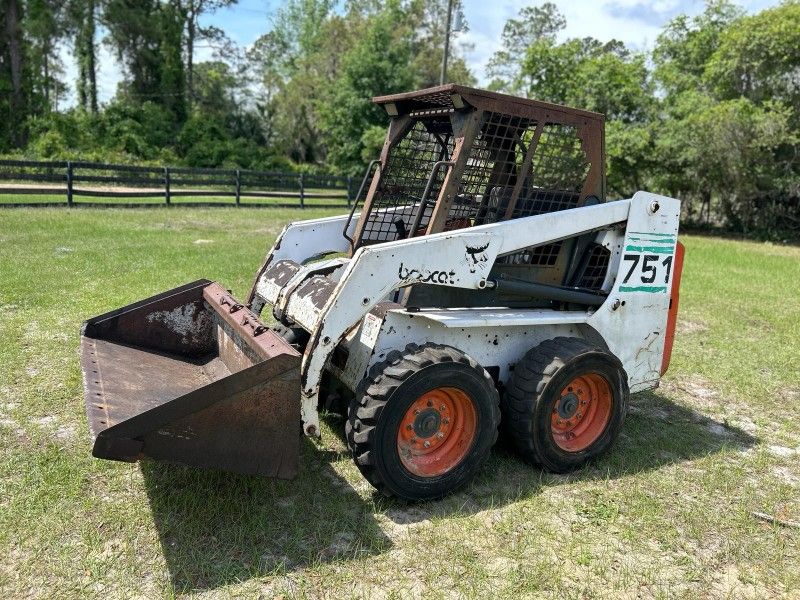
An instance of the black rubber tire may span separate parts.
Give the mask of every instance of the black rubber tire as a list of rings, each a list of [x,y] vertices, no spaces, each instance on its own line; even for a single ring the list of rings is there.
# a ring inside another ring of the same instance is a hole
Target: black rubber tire
[[[626,374],[620,361],[612,354],[580,338],[559,337],[545,341],[530,351],[516,364],[511,381],[503,397],[502,404],[504,427],[518,453],[527,461],[541,466],[550,472],[565,473],[578,468],[607,451],[618,437],[628,409],[629,393]],[[588,373],[600,374],[608,382],[611,393],[611,414],[605,429],[593,443],[581,451],[568,451],[561,448],[554,439],[551,426],[551,415],[564,387],[576,377]]]
[[[438,499],[470,481],[484,464],[497,438],[500,418],[499,395],[488,372],[475,361],[457,349],[439,344],[428,343],[421,346],[410,344],[404,350],[390,353],[386,360],[373,366],[361,386],[362,393],[356,395],[349,408],[345,429],[348,444],[356,465],[367,480],[383,494],[413,501]],[[439,476],[421,476],[413,474],[403,466],[397,448],[397,434],[403,416],[414,401],[426,392],[442,386],[458,388],[466,393],[473,402],[477,418],[475,437],[471,448],[456,466]]]

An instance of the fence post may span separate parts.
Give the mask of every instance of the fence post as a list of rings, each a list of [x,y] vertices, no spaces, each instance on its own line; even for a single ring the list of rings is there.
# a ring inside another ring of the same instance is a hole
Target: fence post
[[[170,207],[171,201],[171,184],[170,171],[169,167],[164,167],[164,174],[165,196],[165,205]]]
[[[347,178],[347,203],[348,207],[350,207],[352,203],[352,176],[348,175]]]
[[[67,161],[66,171],[67,199],[67,203],[69,207],[73,207],[73,167],[71,161]]]
[[[237,207],[240,206],[241,184],[241,176],[240,169],[235,169],[235,203]]]
[[[304,175],[302,172],[299,177],[300,197],[300,208],[304,208],[305,197],[304,182]]]

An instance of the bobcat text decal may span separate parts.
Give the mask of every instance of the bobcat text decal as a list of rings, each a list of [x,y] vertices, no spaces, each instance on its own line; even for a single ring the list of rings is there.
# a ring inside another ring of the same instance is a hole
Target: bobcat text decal
[[[411,269],[405,268],[403,263],[400,264],[398,275],[401,280],[414,281],[425,283],[454,284],[456,274],[454,270],[447,271],[441,270],[428,270],[426,269],[420,270],[413,268]]]

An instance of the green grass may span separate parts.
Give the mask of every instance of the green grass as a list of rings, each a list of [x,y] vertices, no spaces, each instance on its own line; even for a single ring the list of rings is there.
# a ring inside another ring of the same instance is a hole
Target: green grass
[[[590,468],[568,476],[554,476],[524,464],[500,446],[474,484],[440,502],[411,506],[376,496],[354,467],[337,432],[343,423],[330,416],[318,447],[305,441],[300,476],[290,483],[149,463],[131,465],[91,459],[77,352],[81,320],[199,277],[218,279],[243,297],[265,252],[285,222],[332,213],[323,211],[183,208],[136,210],[19,209],[0,213],[0,597],[168,597],[187,593],[215,597],[548,597],[569,598],[622,597],[689,598],[796,597],[800,592],[800,530],[758,521],[751,512],[764,512],[789,521],[800,518],[800,248],[688,236],[679,328],[672,367],[657,391],[634,396],[624,432],[611,454]]]
[[[159,206],[164,204],[164,195],[159,195],[147,197],[119,198],[110,198],[83,196],[76,195],[73,199],[75,203],[82,206],[101,205],[108,207],[115,205],[136,204]],[[0,208],[5,204],[67,204],[66,193],[48,194],[29,194],[19,195],[3,194],[0,188]],[[320,189],[308,189],[306,193],[305,202],[306,208],[316,208],[332,206],[341,208],[347,204],[346,198],[335,196],[344,194],[343,190],[339,191]],[[243,205],[291,205],[299,207],[300,201],[295,191],[294,195],[290,195],[278,197],[264,197],[242,196],[239,202]],[[171,204],[178,205],[185,203],[216,203],[235,206],[235,197],[228,195],[219,196],[171,196]]]

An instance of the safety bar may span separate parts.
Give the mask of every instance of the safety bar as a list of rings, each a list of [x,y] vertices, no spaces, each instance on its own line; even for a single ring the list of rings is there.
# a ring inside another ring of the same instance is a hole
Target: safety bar
[[[381,167],[381,159],[374,159],[369,164],[366,170],[365,174],[358,191],[354,199],[348,218],[345,223],[343,231],[343,235],[348,241],[352,247],[354,244],[354,239],[349,236],[347,232],[357,207],[359,199],[363,193],[372,171],[377,163],[379,171]]]
[[[428,197],[430,193],[434,180],[436,177],[440,168],[444,166],[452,167],[456,163],[453,161],[443,161],[437,161],[433,166],[420,202],[420,207],[418,211],[413,225],[408,234],[409,238],[414,236],[421,223],[421,220],[429,203]]]

